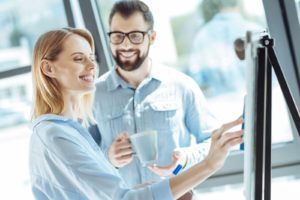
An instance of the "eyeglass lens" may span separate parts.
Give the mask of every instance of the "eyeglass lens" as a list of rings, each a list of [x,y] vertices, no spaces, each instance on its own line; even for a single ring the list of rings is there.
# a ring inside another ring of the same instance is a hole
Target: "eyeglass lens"
[[[136,44],[141,44],[143,42],[144,36],[145,33],[141,32],[131,32],[129,33],[111,33],[110,35],[110,39],[111,43],[116,44],[121,44],[124,40],[126,36],[128,37],[131,43]]]

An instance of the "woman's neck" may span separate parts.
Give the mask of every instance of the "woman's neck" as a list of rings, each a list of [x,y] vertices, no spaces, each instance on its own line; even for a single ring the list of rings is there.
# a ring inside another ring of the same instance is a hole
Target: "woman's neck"
[[[79,117],[80,101],[81,97],[78,95],[73,95],[63,94],[64,98],[64,108],[61,114],[63,116],[76,120],[77,120],[82,117],[80,115]]]

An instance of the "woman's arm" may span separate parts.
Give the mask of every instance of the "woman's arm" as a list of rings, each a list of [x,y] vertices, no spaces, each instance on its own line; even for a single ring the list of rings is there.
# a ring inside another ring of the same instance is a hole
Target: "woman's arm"
[[[189,169],[183,172],[177,176],[170,178],[170,184],[171,190],[175,199],[180,197],[188,191],[201,183],[213,174],[222,167],[225,161],[230,148],[238,144],[242,143],[242,130],[239,131],[227,132],[230,129],[242,123],[243,120],[240,118],[229,123],[225,124],[220,128],[214,131],[212,135],[212,141],[208,156],[204,161],[195,165]]]

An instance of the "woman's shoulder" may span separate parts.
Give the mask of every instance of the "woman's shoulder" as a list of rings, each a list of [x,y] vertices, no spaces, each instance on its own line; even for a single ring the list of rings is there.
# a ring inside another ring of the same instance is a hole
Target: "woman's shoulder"
[[[32,126],[33,134],[35,134],[39,136],[42,140],[48,140],[46,141],[53,140],[55,137],[70,138],[70,136],[75,135],[77,135],[73,133],[76,132],[73,127],[68,124],[68,119],[64,118],[60,116],[52,115],[44,115],[37,118],[37,119],[33,121]]]

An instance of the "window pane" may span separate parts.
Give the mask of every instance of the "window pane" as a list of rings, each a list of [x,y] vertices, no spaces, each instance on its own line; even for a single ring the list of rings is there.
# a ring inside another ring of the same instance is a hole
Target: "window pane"
[[[19,67],[30,65],[31,55],[36,38],[42,33],[50,29],[67,26],[67,22],[65,17],[63,4],[61,0],[47,0],[43,1],[35,0],[2,0],[0,3],[0,21],[1,29],[0,36],[1,40],[0,47],[0,72]]]
[[[0,195],[0,199],[33,199],[30,186],[28,166],[28,147],[30,135],[31,134],[29,121],[32,101],[32,95],[31,74],[28,73],[3,79],[0,80],[0,156],[2,160],[0,170],[0,186],[1,190]],[[36,0],[0,0],[0,23],[1,27],[0,38],[0,72],[21,67],[30,65],[34,44],[38,36],[48,30],[55,28],[67,27],[67,23],[62,0],[46,0],[42,1]]]
[[[300,20],[300,0],[295,0],[296,4],[295,2],[297,9],[299,22]]]
[[[201,184],[196,191],[196,193],[199,199],[212,200],[222,199],[239,200],[244,200],[245,198],[244,193],[245,191],[243,183],[240,183],[236,184],[227,184],[222,186],[207,188],[201,188]],[[271,190],[271,199],[274,200],[280,200],[284,199],[288,196],[291,196],[293,200],[298,198],[300,194],[299,188],[300,182],[299,174],[297,174],[293,176],[287,176],[275,178],[272,179]]]

